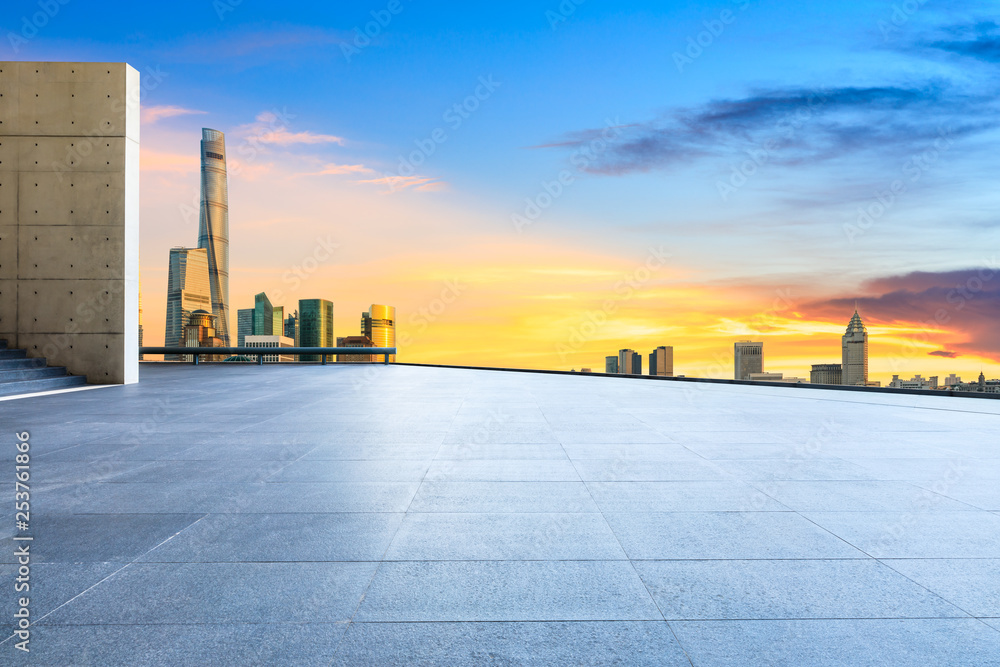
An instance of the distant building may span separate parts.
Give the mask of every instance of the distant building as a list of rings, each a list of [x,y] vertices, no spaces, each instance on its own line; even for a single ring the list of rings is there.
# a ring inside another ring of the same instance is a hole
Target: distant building
[[[672,377],[674,373],[673,366],[673,346],[658,346],[649,356],[649,375],[654,376],[661,376]]]
[[[276,335],[248,335],[245,340],[246,347],[265,348],[271,348],[294,347],[294,341],[288,337]],[[290,362],[294,360],[293,355],[281,354],[264,355],[264,362]]]
[[[802,378],[792,376],[788,377],[783,376],[783,373],[777,372],[762,372],[760,373],[751,373],[748,379],[751,381],[776,382],[794,384],[799,383],[808,383],[809,381]]]
[[[605,374],[618,374],[618,356],[606,356],[606,363]]]
[[[962,383],[952,386],[953,391],[988,393],[1000,393],[1000,380],[996,379],[986,380],[985,375],[981,372],[976,382]]]
[[[223,133],[213,129],[203,128],[201,147],[201,178],[199,236],[198,248],[206,249],[211,299],[211,310],[217,321],[218,337],[223,340],[225,346],[229,346],[231,339],[229,328],[229,230],[227,174],[225,138]]]
[[[207,250],[203,248],[172,248],[169,252],[167,300],[164,347],[183,347],[186,336],[185,329],[193,312],[197,310],[211,311],[212,303],[209,281]],[[165,359],[176,359],[176,355],[165,355]]]
[[[224,347],[224,341],[216,336],[215,321],[215,316],[204,310],[199,309],[193,312],[185,329],[185,338],[183,347]],[[219,361],[223,360],[223,355],[201,355],[200,359],[206,361]],[[182,361],[187,361],[187,355],[180,355]]]
[[[142,296],[141,273],[138,282],[138,344],[140,352],[139,355],[139,360],[143,360],[144,356],[141,351],[143,344],[143,309]]]
[[[842,385],[857,386],[869,386],[868,381],[868,336],[866,328],[856,310],[849,323],[845,334],[842,338]]]
[[[366,336],[349,336],[337,338],[337,347],[358,348],[367,348],[376,347],[371,339]],[[337,354],[337,363],[369,363],[377,361],[380,357],[373,355]]]
[[[241,347],[245,345],[245,340],[247,336],[254,335],[254,330],[253,326],[255,309],[239,309],[237,312],[237,346]]]
[[[367,312],[362,312],[361,329],[361,335],[369,338],[375,347],[395,347],[395,307],[372,304]],[[397,355],[389,355],[389,361],[394,362]]]
[[[762,353],[763,342],[743,341],[737,341],[734,346],[734,378],[738,380],[749,380],[752,373],[763,373],[763,368]]]
[[[294,314],[290,315],[285,319],[283,331],[285,336],[294,340],[296,347],[300,344],[298,311],[296,310]]]
[[[810,381],[813,384],[843,385],[842,376],[842,366],[839,364],[815,364],[811,366]]]
[[[285,319],[284,314],[284,306],[274,306],[272,310],[273,316],[273,320],[272,327],[273,335],[282,336],[284,335],[284,323]]]
[[[333,347],[335,338],[333,326],[334,304],[326,299],[307,299],[299,301],[299,321],[300,347]],[[299,357],[303,361],[320,361],[319,355],[303,355]]]
[[[588,374],[592,373],[592,369],[590,368],[581,368],[580,373]]]
[[[265,292],[263,292],[255,295],[255,301],[253,321],[253,335],[258,336],[265,335],[267,336],[274,335],[274,316],[273,307]]]
[[[943,383],[942,383],[944,387],[950,387],[950,386],[962,384],[961,377],[954,374],[949,374],[945,379]]]
[[[910,389],[937,389],[936,377],[933,385],[929,379],[923,378],[918,374],[910,380],[901,380],[898,375],[893,375],[891,380],[888,386],[893,388]]]
[[[642,375],[642,357],[633,350],[629,349],[623,349],[619,351],[618,364],[619,374],[629,374]]]

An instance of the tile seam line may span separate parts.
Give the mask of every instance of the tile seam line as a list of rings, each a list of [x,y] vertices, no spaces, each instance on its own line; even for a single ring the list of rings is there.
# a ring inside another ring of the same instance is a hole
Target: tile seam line
[[[347,627],[340,637],[334,650],[329,665],[334,665],[342,645],[374,581],[382,565],[385,561],[385,557],[399,533],[406,518],[410,512],[410,508],[419,492],[441,450],[444,446],[442,437],[434,456],[430,460],[405,509],[398,525],[392,536],[388,541],[384,550],[348,622]],[[449,428],[453,425],[456,415],[460,412],[467,399],[463,398],[456,409],[449,423]]]
[[[611,533],[633,571],[634,575],[642,585],[648,597],[665,623],[678,647],[683,653],[689,664],[693,667],[694,663],[688,651],[681,642],[674,629],[667,620],[662,610],[636,568],[635,563],[629,558],[628,554],[607,518],[603,510],[594,497],[591,490],[581,474],[574,461],[565,449],[564,443],[560,440],[559,445],[566,457],[570,462],[587,491],[592,503],[596,506],[604,524]],[[546,415],[545,411],[541,411],[550,430],[552,428],[552,424]]]
[[[155,550],[192,526],[204,519],[207,514],[203,515],[183,528],[146,551],[140,554],[134,559],[126,563],[84,590],[46,613],[33,622],[32,625],[39,623],[51,615],[109,579],[130,566],[137,563],[138,559]],[[0,646],[17,636],[13,634],[0,641]]]

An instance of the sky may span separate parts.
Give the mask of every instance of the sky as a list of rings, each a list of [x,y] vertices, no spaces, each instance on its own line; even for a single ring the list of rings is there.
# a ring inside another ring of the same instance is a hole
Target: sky
[[[261,290],[290,313],[302,298],[333,300],[336,336],[359,334],[361,312],[374,303],[396,306],[399,361],[508,367],[603,370],[604,357],[628,347],[646,355],[659,345],[673,345],[676,374],[730,378],[735,340],[763,340],[765,369],[807,379],[810,364],[840,362],[840,339],[856,306],[870,330],[870,377],[885,383],[894,375],[1000,376],[1000,194],[997,179],[1000,25],[995,3],[929,0],[838,2],[728,0],[695,3],[576,0],[484,4],[387,0],[340,3],[207,0],[163,5],[75,0],[9,1],[0,19],[0,60],[127,61],[142,74],[141,181],[141,249],[145,344],[162,341],[169,248],[197,245],[200,131],[206,126],[226,133],[230,184],[230,308],[248,308]]]

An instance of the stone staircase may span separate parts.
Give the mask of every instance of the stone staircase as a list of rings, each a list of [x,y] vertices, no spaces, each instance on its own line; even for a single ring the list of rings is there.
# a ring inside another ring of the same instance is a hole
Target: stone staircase
[[[16,395],[82,386],[86,385],[86,377],[68,375],[64,367],[48,367],[44,358],[28,358],[24,350],[8,348],[7,340],[0,340],[0,396]]]

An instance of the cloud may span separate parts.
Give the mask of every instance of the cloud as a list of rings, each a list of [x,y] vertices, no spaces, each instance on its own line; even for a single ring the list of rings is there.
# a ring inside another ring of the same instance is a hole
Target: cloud
[[[317,49],[338,47],[342,44],[350,41],[351,36],[339,31],[305,26],[269,26],[264,28],[247,29],[239,31],[210,32],[193,36],[178,44],[164,45],[163,49],[173,61],[177,60],[200,63],[227,60],[237,60],[245,63],[248,56],[254,55],[252,62],[258,64],[263,61],[271,61],[297,58],[303,50],[309,50],[314,57]]]
[[[881,158],[894,150],[902,155],[939,137],[944,127],[955,138],[998,126],[987,96],[973,97],[959,93],[938,82],[930,82],[914,87],[888,86],[827,88],[812,90],[799,88],[763,90],[742,98],[714,100],[697,107],[672,110],[651,121],[617,126],[617,138],[608,141],[604,151],[588,162],[587,170],[594,173],[616,175],[671,167],[712,156],[731,159],[734,154],[745,155],[743,151],[757,151],[766,162],[792,165],[816,162],[862,152]],[[589,129],[571,133],[545,147],[583,150],[599,130]]]
[[[945,350],[937,350],[927,353],[931,356],[938,356],[948,358],[956,358],[960,356],[957,352]]]
[[[298,174],[298,176],[344,175],[351,174],[368,174],[375,173],[373,169],[364,166],[360,164],[341,164],[331,163],[323,166],[320,171]]]
[[[197,110],[189,109],[177,106],[169,105],[162,105],[158,106],[143,106],[141,109],[141,122],[145,125],[152,125],[163,119],[186,115],[206,114],[208,112]]]
[[[410,189],[427,192],[439,191],[447,189],[447,183],[435,178],[420,176],[383,175],[377,178],[356,181],[361,184],[384,185],[388,187],[387,193]]]
[[[856,302],[866,321],[908,325],[928,336],[933,332],[945,332],[939,342],[944,349],[930,353],[939,356],[974,354],[1000,360],[1000,338],[996,335],[1000,322],[1000,267],[988,267],[938,272],[915,272],[870,280],[861,286],[861,292],[870,296],[837,298],[808,304],[803,310],[809,316],[843,320],[844,313],[852,312]]]
[[[924,42],[925,46],[939,50],[992,63],[1000,63],[1000,25],[992,21],[985,21],[970,25],[962,25],[949,27],[944,29],[945,36],[941,38]]]

